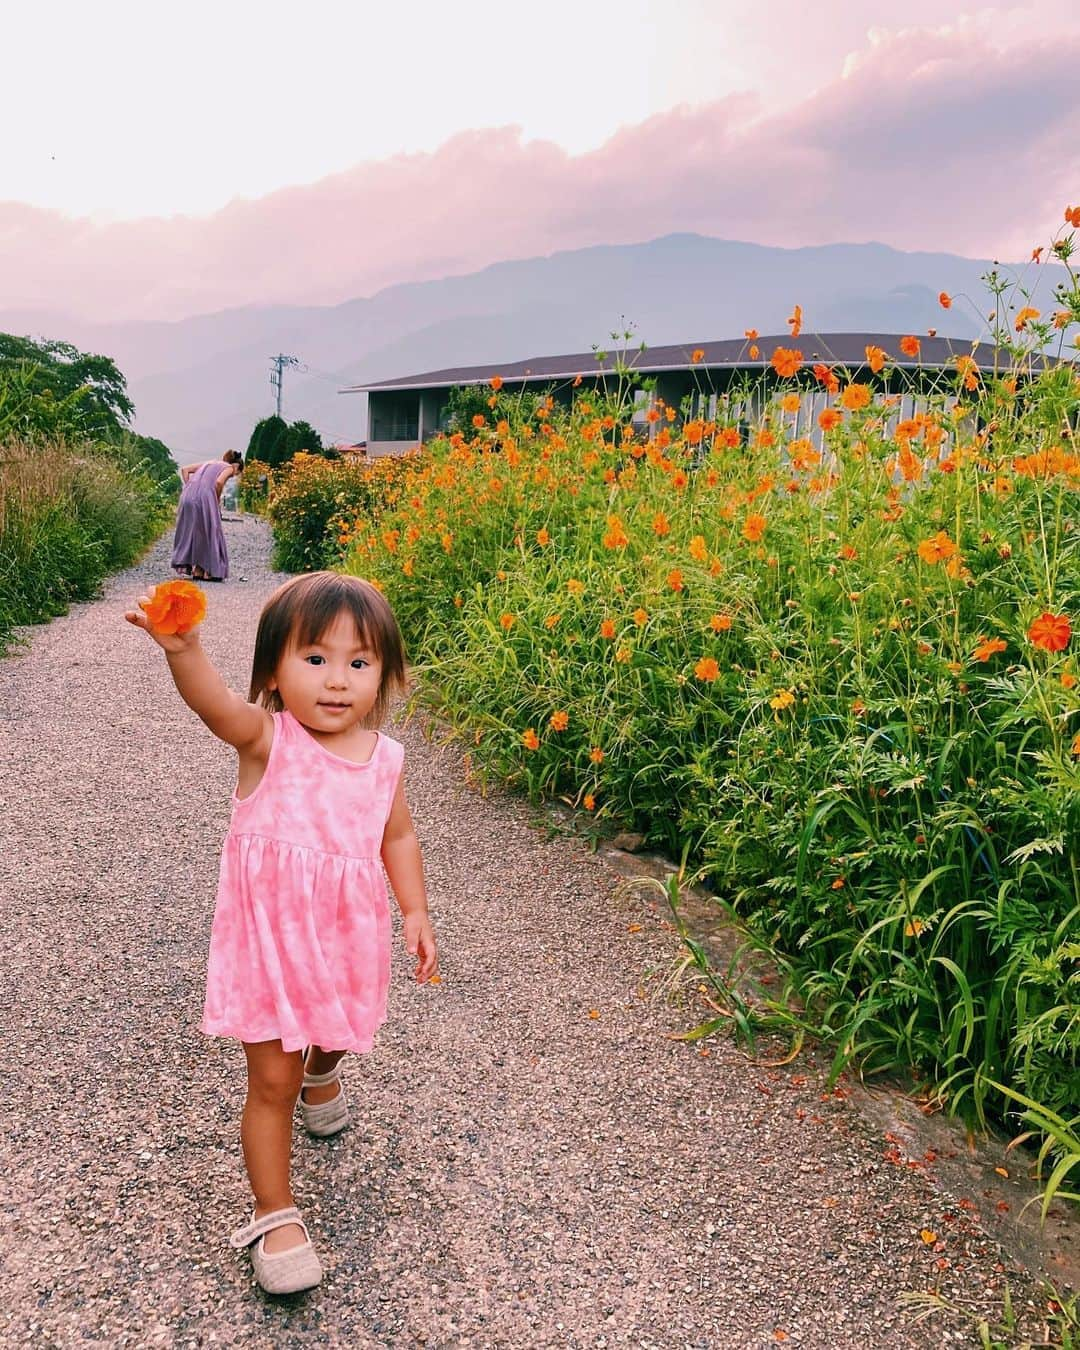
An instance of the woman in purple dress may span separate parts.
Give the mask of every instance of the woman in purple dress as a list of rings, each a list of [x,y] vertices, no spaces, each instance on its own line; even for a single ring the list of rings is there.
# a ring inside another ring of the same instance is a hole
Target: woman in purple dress
[[[228,450],[222,459],[184,466],[181,470],[183,487],[177,510],[172,568],[195,579],[221,581],[228,576],[228,557],[221,517],[220,498],[226,482],[243,469],[242,455],[234,450]]]

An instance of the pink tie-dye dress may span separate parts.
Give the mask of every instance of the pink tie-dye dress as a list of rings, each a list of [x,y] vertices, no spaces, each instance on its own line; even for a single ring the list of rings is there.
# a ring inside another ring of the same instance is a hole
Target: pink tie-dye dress
[[[327,1050],[368,1051],[385,1014],[390,971],[390,919],[388,894],[380,859],[381,842],[402,767],[403,746],[380,732],[371,759],[361,765],[332,754],[287,711],[274,714],[274,736],[264,775],[255,790],[243,800],[234,796],[230,828],[223,846],[218,893],[211,937],[203,1032],[252,1042],[280,1039],[287,1053],[314,1043]]]

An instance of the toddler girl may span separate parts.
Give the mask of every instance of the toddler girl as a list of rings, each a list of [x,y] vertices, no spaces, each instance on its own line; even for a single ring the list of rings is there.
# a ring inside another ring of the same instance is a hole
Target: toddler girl
[[[251,1246],[256,1279],[270,1293],[291,1293],[320,1283],[321,1266],[293,1200],[290,1185],[291,1122],[298,1094],[305,1127],[317,1137],[337,1133],[349,1119],[339,1065],[346,1051],[367,1052],[385,1015],[390,969],[390,913],[381,867],[385,868],[403,915],[406,948],[417,957],[416,980],[422,984],[437,973],[435,940],[428,914],[420,851],[401,783],[403,746],[376,730],[405,675],[402,639],[390,606],[375,586],[355,578],[322,571],[293,578],[273,593],[260,615],[248,703],[228,689],[200,646],[197,630],[170,634],[156,631],[145,612],[148,596],[124,616],[162,646],[179,693],[210,729],[238,752],[238,777],[223,854],[211,940],[203,1032],[240,1039],[247,1059],[248,1089],[240,1128],[244,1158],[255,1201],[252,1221],[231,1238],[234,1247]]]

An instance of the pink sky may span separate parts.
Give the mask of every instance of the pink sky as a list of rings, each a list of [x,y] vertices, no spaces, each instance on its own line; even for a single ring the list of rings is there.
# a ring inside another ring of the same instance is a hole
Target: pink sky
[[[596,148],[575,153],[509,125],[459,132],[434,149],[371,160],[311,182],[232,203],[210,214],[106,221],[17,202],[0,203],[0,308],[54,311],[93,319],[172,318],[248,303],[331,303],[371,293],[388,284],[474,270],[492,262],[600,243],[634,242],[679,230],[782,246],[875,240],[901,248],[1019,261],[1059,229],[1065,204],[1080,204],[1080,32],[1017,28],[1014,14],[1008,42],[996,41],[985,23],[874,34],[837,74],[813,91],[772,104],[760,94],[744,93],[678,106],[620,128]]]

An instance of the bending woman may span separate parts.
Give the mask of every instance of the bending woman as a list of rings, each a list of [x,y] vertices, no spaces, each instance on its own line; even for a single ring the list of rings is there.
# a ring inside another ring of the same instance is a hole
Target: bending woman
[[[243,459],[238,451],[228,450],[222,459],[184,466],[180,469],[183,487],[177,510],[172,568],[193,578],[214,581],[224,580],[228,575],[228,557],[221,517],[220,498],[226,482],[243,469]]]

